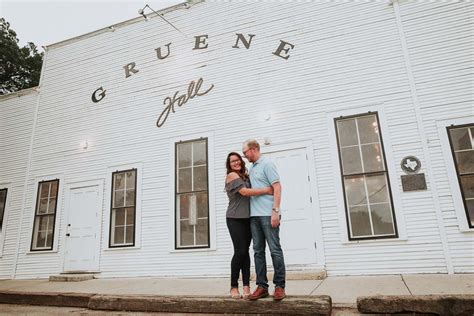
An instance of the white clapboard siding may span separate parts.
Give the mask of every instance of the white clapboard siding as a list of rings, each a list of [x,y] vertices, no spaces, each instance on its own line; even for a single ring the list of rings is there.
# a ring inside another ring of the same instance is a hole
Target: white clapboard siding
[[[397,22],[391,1],[253,2],[219,2],[207,1],[166,13],[165,17],[187,36],[180,34],[159,18],[137,19],[111,30],[48,46],[41,88],[41,98],[33,147],[16,274],[16,278],[44,277],[61,272],[65,227],[65,197],[63,192],[56,233],[59,237],[57,252],[29,253],[36,180],[42,177],[59,176],[62,189],[65,184],[79,181],[103,179],[110,184],[109,167],[141,163],[142,169],[140,248],[109,250],[107,240],[110,186],[104,186],[103,197],[100,266],[101,276],[215,276],[228,274],[232,247],[225,221],[227,198],[224,192],[225,160],[228,151],[240,151],[242,141],[249,138],[271,138],[276,145],[310,140],[314,152],[315,179],[318,195],[317,200],[324,244],[325,265],[329,275],[358,274],[428,273],[447,273],[447,265],[434,204],[432,186],[437,185],[452,254],[458,272],[473,269],[464,253],[470,244],[467,237],[455,231],[450,190],[443,167],[441,149],[433,143],[429,145],[435,176],[422,169],[426,175],[428,191],[402,193],[399,162],[408,154],[425,159]],[[404,217],[406,235],[400,239],[345,242],[342,237],[346,224],[340,221],[337,203],[341,180],[335,176],[338,160],[332,155],[334,125],[327,120],[331,113],[347,109],[371,108],[382,108],[386,121],[381,126],[390,163],[392,188],[400,196],[397,213]],[[460,116],[468,112],[469,66],[469,41],[458,35],[457,28],[462,32],[469,24],[469,17],[465,14],[466,2],[426,3],[399,1],[422,110],[424,127],[430,138],[437,138],[435,120],[451,110],[449,100],[456,99]],[[208,251],[172,251],[174,239],[172,226],[174,215],[172,178],[174,174],[172,139],[189,139],[190,135],[210,135],[209,157],[215,162],[209,172],[209,183],[214,187],[211,202],[214,211],[216,244]],[[163,109],[163,100],[177,91],[186,92],[189,81],[204,78],[203,89],[215,85],[207,95],[194,98],[171,114],[162,128],[156,128],[156,121]],[[273,55],[281,40],[294,44],[288,61]],[[250,47],[232,48],[236,41],[236,33],[255,34]],[[209,35],[207,49],[193,50],[196,35]],[[102,86],[108,94],[100,103],[91,103],[92,92]],[[171,56],[159,61],[155,49],[171,43]],[[126,79],[123,67],[134,61],[139,72]],[[423,35],[425,24],[439,32],[439,36]],[[444,16],[449,29],[437,26],[436,20]],[[269,122],[262,119],[265,113],[272,113]],[[89,148],[85,150],[79,144],[88,140]]]
[[[7,195],[7,201],[0,238],[3,242],[0,260],[0,279],[8,279],[12,277],[18,244],[17,245],[19,231],[18,231],[23,203],[25,180],[28,161],[30,144],[34,121],[34,116],[38,95],[37,89],[29,89],[8,95],[4,95],[0,97],[0,188],[7,186],[8,190]]]
[[[429,140],[429,152],[434,171],[432,182],[437,186],[440,204],[448,241],[450,254],[455,272],[474,272],[474,231],[460,231],[458,221],[466,218],[458,219],[455,211],[451,189],[448,180],[449,176],[445,165],[453,161],[445,161],[443,150],[449,152],[450,148],[442,148],[437,128],[437,121],[466,116],[474,117],[474,99],[473,88],[474,76],[472,71],[474,58],[473,43],[473,23],[474,4],[469,1],[449,1],[436,3],[419,1],[401,1],[400,8],[409,52],[426,135]]]

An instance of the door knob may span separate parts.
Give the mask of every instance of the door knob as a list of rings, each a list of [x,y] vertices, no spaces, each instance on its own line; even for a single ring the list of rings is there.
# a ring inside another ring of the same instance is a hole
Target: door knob
[[[69,237],[70,235],[70,233],[67,233],[66,236]]]

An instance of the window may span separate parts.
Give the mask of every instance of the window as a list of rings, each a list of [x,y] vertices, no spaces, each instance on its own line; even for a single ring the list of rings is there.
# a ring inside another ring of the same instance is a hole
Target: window
[[[345,204],[347,225],[349,234],[349,240],[354,240],[380,238],[394,238],[398,237],[390,187],[378,117],[376,113],[371,113],[348,117],[335,118],[340,163]]]
[[[115,247],[134,246],[135,244],[136,203],[136,183],[137,169],[130,169],[132,170],[119,171],[112,173],[112,188],[110,234],[109,247]]]
[[[448,131],[450,144],[459,184],[469,227],[474,229],[474,124],[470,124],[468,125],[448,127]]]
[[[53,242],[56,216],[59,180],[53,180],[51,181],[44,181],[39,183],[38,187],[37,202],[36,200],[35,214],[32,243],[31,248],[32,251],[49,250],[53,250]]]
[[[6,188],[4,189],[0,189],[0,234],[2,233],[3,229],[3,221],[5,212],[6,204],[7,193],[7,189]]]
[[[177,249],[188,248],[209,248],[210,244],[209,227],[208,179],[207,138],[184,142],[175,143],[176,157],[175,203],[176,207],[175,213],[176,225],[175,245]]]

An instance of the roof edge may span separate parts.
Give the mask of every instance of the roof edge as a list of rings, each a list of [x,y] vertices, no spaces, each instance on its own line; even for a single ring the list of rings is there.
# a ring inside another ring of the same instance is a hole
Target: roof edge
[[[63,46],[77,41],[95,36],[103,33],[110,32],[114,31],[115,29],[124,27],[144,20],[143,16],[138,17],[121,22],[90,32],[67,39],[62,41],[47,45],[43,46],[43,48],[45,51],[51,48],[55,48]],[[181,9],[188,9],[192,6],[201,2],[203,2],[206,0],[186,0],[186,1],[163,9],[156,11],[158,13],[162,15],[171,12]],[[154,12],[145,15],[149,18],[157,18],[156,14]]]
[[[0,95],[0,101],[4,101],[15,97],[19,97],[30,94],[35,93],[39,93],[39,86],[34,87],[20,90],[18,91],[12,92],[2,95]]]

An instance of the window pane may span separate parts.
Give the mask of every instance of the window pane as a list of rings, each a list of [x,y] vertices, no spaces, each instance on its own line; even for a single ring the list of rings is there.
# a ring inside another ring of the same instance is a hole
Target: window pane
[[[189,204],[190,202],[189,195],[185,194],[187,195],[180,195],[177,200],[178,202],[177,208],[179,211],[178,218],[181,219],[188,219],[189,217]]]
[[[450,134],[453,147],[454,151],[468,149],[472,149],[472,146],[468,131],[468,127],[464,128],[450,129]]]
[[[341,147],[353,145],[357,145],[358,143],[355,119],[352,119],[348,120],[342,120],[337,122],[338,132],[339,142]]]
[[[115,245],[119,244],[123,244],[125,239],[124,238],[124,227],[115,227],[114,232],[114,243]]]
[[[362,171],[362,164],[361,166],[359,147],[348,147],[344,148],[341,148],[341,152],[343,169],[343,173],[347,175],[348,174],[361,173]]]
[[[122,190],[117,190],[119,191],[114,191],[114,200],[113,207],[115,208],[119,207],[123,207],[124,205],[124,191]]]
[[[457,165],[460,174],[469,173],[470,173],[474,172],[474,150],[469,150],[471,151],[459,152],[455,153]]]
[[[370,226],[370,222],[368,210],[368,206],[355,206],[349,208],[351,224],[352,234],[353,237],[362,236],[368,236],[372,235]]]
[[[474,226],[474,199],[471,199],[466,201],[467,210],[469,215],[469,218],[471,226]]]
[[[125,187],[125,174],[123,173],[116,173],[115,175],[115,179],[114,188],[115,190],[124,189]]]
[[[384,170],[382,155],[379,144],[373,144],[369,145],[361,145],[363,159],[364,163],[364,172],[373,172],[380,171]]]
[[[203,167],[194,167],[194,186],[193,191],[206,190],[207,190],[207,170],[206,166],[201,166]]]
[[[38,230],[40,231],[44,231],[48,230],[49,222],[49,216],[40,216],[42,217],[37,217]]]
[[[178,170],[178,191],[179,193],[184,192],[188,192],[192,190],[191,186],[191,182],[192,178],[191,175],[192,169],[190,168],[186,168],[188,169],[182,169]]]
[[[128,226],[126,226],[125,231],[126,232],[125,237],[125,243],[129,244],[133,244],[134,242],[134,226],[132,225]]]
[[[7,190],[0,190],[0,233],[1,233],[3,224],[4,210],[5,212],[6,196]]]
[[[127,208],[126,211],[126,225],[134,225],[135,223],[135,215],[134,208]]]
[[[201,165],[206,164],[206,142],[204,141],[200,141],[198,142],[194,142],[193,145],[193,165]]]
[[[196,223],[198,223],[196,227],[196,244],[199,245],[208,245],[208,220],[206,219],[201,219]]]
[[[178,168],[187,167],[191,166],[191,160],[192,152],[191,154],[192,148],[192,143],[183,143],[185,144],[180,144],[177,146],[178,156]]]
[[[474,198],[474,175],[471,175],[467,176],[462,176],[461,179],[462,190],[464,195],[464,198]]]
[[[126,188],[129,189],[134,189],[135,187],[135,171],[127,171],[126,174]]]
[[[135,190],[133,189],[129,189],[127,190],[126,191],[126,201],[125,205],[128,206],[134,206],[135,204]]]
[[[113,211],[114,220],[113,223],[114,226],[120,226],[125,225],[125,209],[117,209]]]
[[[383,204],[370,205],[371,211],[372,221],[375,235],[390,235],[395,234],[393,224],[390,204],[385,203]]]
[[[56,205],[56,198],[53,198],[49,200],[49,204],[48,211],[49,214],[53,214],[55,213]]]
[[[197,194],[197,217],[202,218],[202,217],[206,217],[207,218],[209,213],[208,210],[208,196],[207,192],[205,192]]]
[[[49,191],[50,183],[46,182],[40,184],[40,198],[47,198],[49,195]]]
[[[366,176],[368,195],[369,193],[369,203],[380,203],[389,202],[389,199],[387,187],[387,183],[385,175],[377,175],[373,176]]]
[[[378,131],[378,126],[376,118],[376,116],[372,115],[368,116],[366,116],[358,118],[357,120],[359,132],[360,142],[361,144],[365,144],[370,143],[379,142]]]
[[[344,181],[346,196],[347,201],[349,205],[354,205],[367,204],[366,195],[364,184],[364,176],[358,176],[356,177],[346,177]]]
[[[58,188],[58,181],[53,181],[51,182],[50,193],[50,197],[56,197]]]
[[[194,226],[190,225],[188,220],[184,220],[186,221],[180,221],[180,234],[181,232],[180,241],[180,245],[183,246],[189,246],[194,245]]]
[[[52,248],[53,236],[53,232],[52,230],[48,230],[46,233],[46,247],[48,248]]]
[[[41,231],[39,232],[38,232],[36,241],[35,248],[44,248],[46,245],[46,238],[47,232],[45,231]]]
[[[40,198],[39,205],[37,212],[37,214],[46,214],[48,211],[48,198]]]

